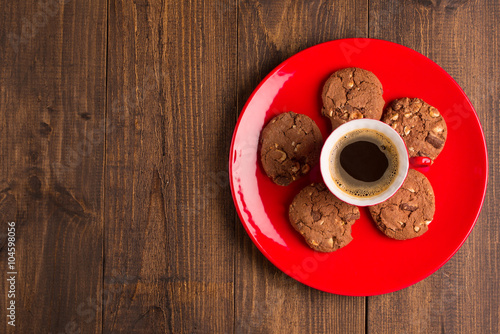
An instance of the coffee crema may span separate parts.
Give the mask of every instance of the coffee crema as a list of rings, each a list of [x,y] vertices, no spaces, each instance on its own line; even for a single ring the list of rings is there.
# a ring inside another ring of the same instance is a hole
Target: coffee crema
[[[390,139],[378,131],[371,129],[358,129],[348,133],[337,141],[330,154],[330,172],[333,180],[341,190],[350,195],[364,198],[378,195],[386,190],[392,184],[396,177],[399,165],[399,160],[396,147]]]

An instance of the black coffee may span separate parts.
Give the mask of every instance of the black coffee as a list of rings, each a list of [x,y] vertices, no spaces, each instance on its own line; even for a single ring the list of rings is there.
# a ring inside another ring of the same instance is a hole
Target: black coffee
[[[349,194],[358,197],[367,197],[374,196],[386,190],[393,182],[397,173],[399,162],[396,148],[392,141],[380,132],[370,129],[359,129],[351,132],[339,139],[332,150],[330,157],[331,174],[333,179],[341,190]]]
[[[361,140],[350,144],[344,147],[340,154],[340,162],[341,166],[349,175],[358,180],[366,182],[373,182],[379,180],[383,176],[389,165],[389,161],[383,151],[385,147],[382,148],[373,142]]]

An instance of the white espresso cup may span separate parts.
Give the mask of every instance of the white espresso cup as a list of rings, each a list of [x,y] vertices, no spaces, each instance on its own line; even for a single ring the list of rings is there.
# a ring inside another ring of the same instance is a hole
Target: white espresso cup
[[[340,126],[333,131],[327,139],[321,151],[320,164],[321,174],[326,185],[333,194],[341,200],[350,204],[360,206],[371,206],[383,202],[392,196],[402,185],[407,175],[410,163],[405,143],[399,134],[392,128],[388,125],[380,121],[371,119],[360,119],[350,121]],[[344,138],[348,138],[349,134],[354,131],[359,134],[363,129],[375,131],[393,144],[391,154],[398,156],[391,161],[397,161],[391,170],[390,184],[384,186],[382,190],[372,195],[354,195],[352,191],[348,192],[342,189],[342,182],[338,182],[339,176],[332,171],[341,168],[339,163],[335,162],[333,157],[340,155],[334,150],[339,150],[339,142]]]

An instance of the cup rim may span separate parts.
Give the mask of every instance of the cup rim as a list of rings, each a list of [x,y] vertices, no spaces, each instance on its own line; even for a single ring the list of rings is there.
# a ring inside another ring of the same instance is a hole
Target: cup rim
[[[385,201],[394,195],[402,185],[407,175],[409,167],[409,159],[406,146],[400,135],[391,127],[385,123],[378,120],[370,119],[356,119],[343,124],[334,130],[328,137],[325,142],[321,151],[320,160],[320,168],[322,177],[324,182],[330,191],[339,199],[347,203],[358,206],[370,206],[378,204]],[[334,146],[341,137],[347,133],[358,129],[370,129],[378,131],[385,135],[394,143],[399,159],[398,171],[394,180],[388,188],[384,191],[375,196],[364,198],[356,197],[341,190],[333,180],[330,169],[330,155]]]

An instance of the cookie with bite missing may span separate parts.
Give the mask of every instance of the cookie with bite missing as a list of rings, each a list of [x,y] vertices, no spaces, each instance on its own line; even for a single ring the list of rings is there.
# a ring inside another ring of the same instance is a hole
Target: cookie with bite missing
[[[388,124],[396,130],[401,136],[406,144],[410,157],[416,157],[421,156],[428,157],[434,161],[443,149],[447,138],[447,127],[444,119],[438,110],[421,99],[417,98],[401,98],[393,101],[383,114],[382,121]]]
[[[431,185],[428,179],[421,173],[415,170],[410,169],[407,177],[400,189],[389,199],[377,205],[369,207],[370,213],[378,228],[388,237],[399,240],[404,240],[418,237],[428,231],[428,226],[433,219],[435,211],[435,196]]]
[[[312,119],[305,115],[292,112],[286,112],[275,117],[263,128],[260,140],[261,146],[261,161],[264,171],[276,184],[285,186],[305,175],[318,163],[323,143],[322,135],[317,125]]]
[[[333,73],[329,78],[324,85],[322,93],[322,99],[323,103],[322,114],[331,120],[332,130],[351,120],[356,119],[367,118],[380,120],[382,115],[385,102],[383,98],[383,92],[382,85],[378,78],[371,72],[360,68],[344,68]]]
[[[351,232],[351,227],[356,220],[360,218],[360,213],[358,207],[346,203],[340,200],[331,193],[323,183],[316,183],[305,187],[296,195],[289,208],[289,218],[292,225],[304,238],[307,243],[312,249],[322,252],[330,252],[335,251],[345,246],[350,243],[352,239]]]

